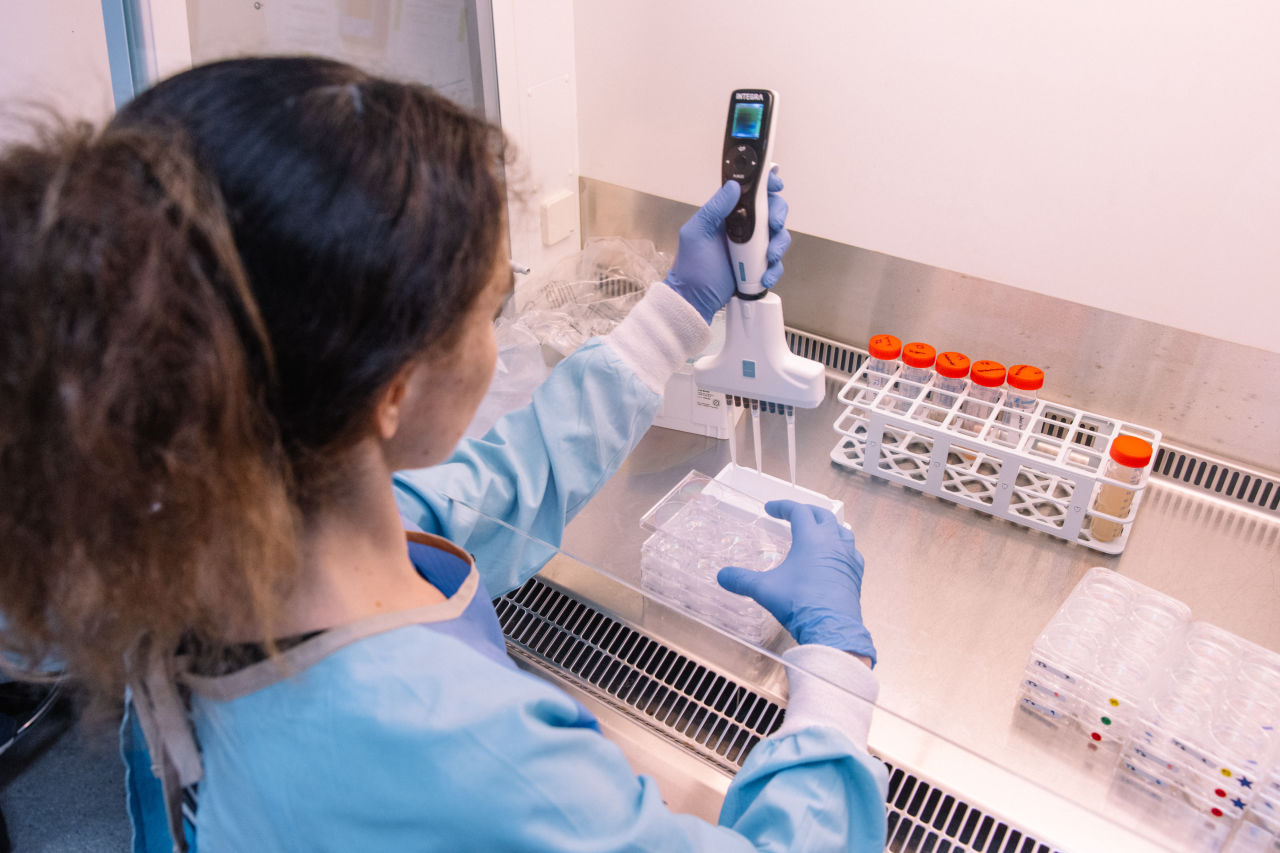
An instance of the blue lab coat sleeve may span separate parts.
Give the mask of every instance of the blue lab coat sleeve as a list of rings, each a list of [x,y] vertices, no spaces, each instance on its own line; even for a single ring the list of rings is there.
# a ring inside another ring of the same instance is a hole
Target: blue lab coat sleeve
[[[626,319],[608,336],[593,339],[555,367],[526,407],[507,414],[481,439],[464,439],[449,460],[431,468],[398,472],[394,479],[396,500],[405,522],[426,532],[444,536],[472,553],[488,588],[497,595],[517,587],[541,568],[554,552],[538,543],[559,546],[565,526],[617,469],[649,427],[660,406],[662,389],[673,371],[708,344],[710,330],[696,311],[666,284],[654,284]]]
[[[534,394],[530,405],[503,416],[482,439],[464,439],[447,462],[430,468],[396,473],[394,482],[397,502],[403,517],[426,532],[444,536],[472,553],[489,589],[499,594],[519,586],[553,555],[552,548],[539,546],[540,541],[558,547],[565,526],[615,471],[649,427],[662,399],[637,376],[606,343],[596,338],[559,364]]]

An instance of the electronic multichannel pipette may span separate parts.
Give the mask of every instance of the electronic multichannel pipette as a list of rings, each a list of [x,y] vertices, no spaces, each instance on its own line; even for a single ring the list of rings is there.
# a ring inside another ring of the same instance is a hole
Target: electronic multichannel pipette
[[[732,93],[725,135],[721,181],[736,180],[741,186],[740,202],[726,221],[729,255],[738,289],[726,308],[726,337],[721,352],[701,358],[694,366],[695,383],[703,389],[725,394],[730,426],[729,437],[732,461],[738,464],[733,425],[736,406],[751,411],[756,469],[761,470],[760,412],[785,414],[788,425],[788,448],[792,485],[795,481],[794,407],[816,408],[825,397],[825,370],[820,363],[794,355],[787,345],[779,296],[767,291],[760,281],[767,269],[766,255],[769,241],[767,175],[778,168],[772,162],[772,139],[777,122],[778,96],[773,90],[741,89]]]

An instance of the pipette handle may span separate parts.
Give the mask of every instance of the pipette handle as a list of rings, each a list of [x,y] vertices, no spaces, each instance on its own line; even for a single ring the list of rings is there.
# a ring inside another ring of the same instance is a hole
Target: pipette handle
[[[741,190],[740,200],[725,221],[729,254],[738,296],[747,300],[759,298],[765,291],[762,279],[767,268],[767,254],[769,239],[768,203],[768,182],[770,173],[776,173],[777,165],[773,161],[773,146],[779,103],[778,93],[770,89],[737,89],[731,94],[721,162],[721,181],[737,181]]]
[[[761,281],[768,267],[767,256],[769,241],[769,222],[767,177],[757,189],[753,201],[755,226],[751,236],[745,243],[728,240],[728,248],[737,290],[737,296],[748,299],[761,297],[766,289]],[[778,174],[778,164],[770,163],[769,174]]]

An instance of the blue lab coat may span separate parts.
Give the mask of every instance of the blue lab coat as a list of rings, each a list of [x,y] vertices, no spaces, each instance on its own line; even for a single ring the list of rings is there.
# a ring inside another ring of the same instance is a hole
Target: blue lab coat
[[[194,839],[206,850],[516,850],[575,851],[634,850],[883,850],[885,769],[834,727],[814,726],[764,740],[755,747],[729,789],[718,826],[668,810],[652,779],[636,776],[584,707],[555,687],[511,665],[489,597],[520,585],[553,553],[520,534],[558,544],[564,526],[615,470],[646,430],[661,400],[610,347],[597,339],[558,365],[527,407],[504,417],[483,439],[464,441],[448,463],[395,476],[396,499],[407,522],[457,543],[475,556],[474,567],[430,547],[410,547],[418,571],[448,596],[452,610],[348,644],[294,674],[232,699],[191,698],[191,717],[204,764]],[[169,850],[159,793],[138,728],[130,717],[122,731],[136,851]],[[473,592],[459,601],[471,575]]]

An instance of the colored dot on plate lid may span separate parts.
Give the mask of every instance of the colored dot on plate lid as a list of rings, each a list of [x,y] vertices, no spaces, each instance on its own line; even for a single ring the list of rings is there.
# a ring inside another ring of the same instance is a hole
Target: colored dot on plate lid
[[[1090,736],[1092,740],[1097,741],[1101,741],[1101,736],[1098,732],[1093,732]]]
[[[1101,717],[1101,721],[1104,725],[1108,725],[1108,726],[1112,724],[1112,720],[1106,716]]]
[[[1216,817],[1220,817],[1224,814],[1220,808],[1215,807],[1210,810],[1211,814]]]
[[[1226,794],[1225,790],[1219,788],[1214,791],[1215,795],[1221,798],[1225,798]]]
[[[1114,698],[1109,698],[1109,704],[1114,707],[1118,707],[1120,703],[1118,699]]]
[[[1225,777],[1229,778],[1233,775],[1230,770],[1226,768],[1221,768],[1221,774]]]

